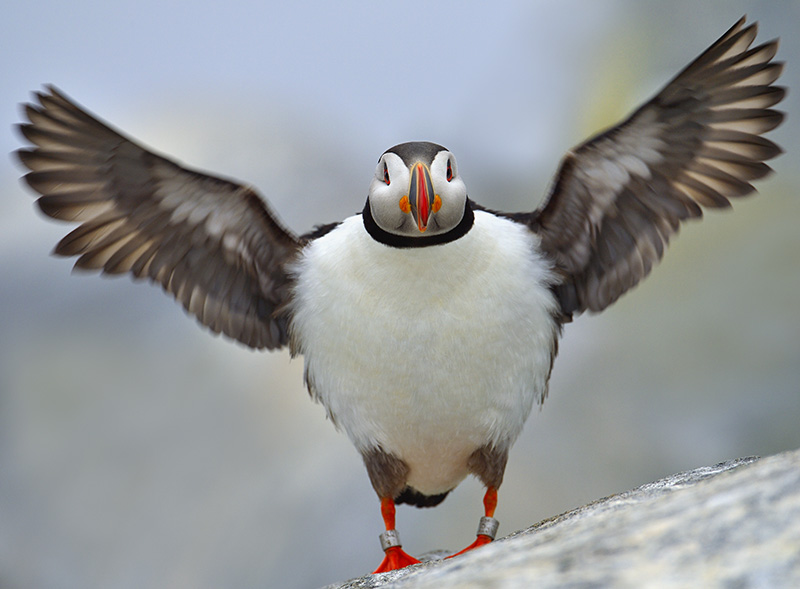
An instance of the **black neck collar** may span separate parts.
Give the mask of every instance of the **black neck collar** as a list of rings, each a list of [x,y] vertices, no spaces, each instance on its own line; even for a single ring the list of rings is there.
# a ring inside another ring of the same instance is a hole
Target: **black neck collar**
[[[398,248],[406,248],[423,247],[448,243],[458,239],[465,235],[473,227],[474,217],[471,200],[466,198],[464,214],[461,221],[452,229],[444,233],[434,235],[417,237],[403,236],[390,233],[378,226],[372,215],[368,198],[362,213],[362,217],[365,228],[372,238],[385,245]]]

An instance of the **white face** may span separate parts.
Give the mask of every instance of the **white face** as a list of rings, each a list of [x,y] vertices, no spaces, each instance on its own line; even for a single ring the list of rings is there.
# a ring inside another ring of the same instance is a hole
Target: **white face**
[[[375,221],[380,228],[390,233],[405,236],[418,237],[442,234],[456,227],[463,217],[467,195],[466,188],[459,174],[455,158],[448,150],[438,151],[428,168],[425,162],[419,161],[412,163],[410,169],[397,154],[388,151],[380,158],[369,191],[370,210]]]

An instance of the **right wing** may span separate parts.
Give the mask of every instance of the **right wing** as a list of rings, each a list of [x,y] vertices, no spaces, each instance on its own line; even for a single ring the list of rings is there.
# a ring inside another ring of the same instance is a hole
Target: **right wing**
[[[16,152],[29,171],[24,180],[41,195],[36,203],[47,216],[81,224],[57,244],[54,254],[78,257],[75,268],[94,269],[110,274],[130,273],[134,278],[155,281],[182,303],[185,309],[216,334],[220,332],[252,348],[278,348],[288,344],[287,319],[276,314],[288,295],[288,280],[285,268],[302,243],[279,224],[267,204],[248,186],[190,170],[145,149],[94,118],[53,87],[36,94],[39,104],[24,105],[30,123],[20,124],[20,131],[34,147]]]

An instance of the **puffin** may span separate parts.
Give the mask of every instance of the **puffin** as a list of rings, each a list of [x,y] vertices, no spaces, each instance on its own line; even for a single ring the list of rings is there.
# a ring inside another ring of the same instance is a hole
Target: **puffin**
[[[650,99],[624,120],[570,150],[563,158],[543,203],[531,212],[505,213],[481,206],[470,198],[455,154],[437,143],[416,141],[397,144],[379,157],[362,212],[298,236],[282,224],[268,203],[248,184],[191,169],[157,154],[104,123],[52,85],[35,94],[35,102],[23,106],[27,121],[18,128],[29,145],[16,151],[41,212],[55,219],[79,224],[54,247],[56,256],[78,256],[74,266],[111,275],[124,274],[160,285],[206,328],[255,349],[288,349],[304,359],[304,381],[312,399],[322,404],[332,424],[347,435],[361,456],[379,501],[385,531],[379,536],[384,555],[376,574],[420,562],[404,551],[395,524],[396,504],[435,507],[468,475],[475,475],[486,487],[476,540],[456,555],[493,541],[499,525],[494,515],[510,449],[534,406],[544,401],[563,325],[583,312],[601,312],[648,274],[682,223],[755,191],[752,183],[772,171],[766,162],[782,150],[763,135],[780,124],[784,114],[771,108],[783,99],[786,89],[775,85],[784,64],[775,61],[777,39],[753,47],[758,25],[742,18]]]

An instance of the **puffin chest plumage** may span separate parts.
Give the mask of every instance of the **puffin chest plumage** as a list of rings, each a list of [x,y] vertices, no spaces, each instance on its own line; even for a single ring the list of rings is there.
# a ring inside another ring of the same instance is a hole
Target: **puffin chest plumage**
[[[361,216],[353,216],[305,249],[293,269],[296,279],[293,295],[291,333],[295,351],[304,355],[307,384],[313,397],[324,405],[336,426],[343,429],[363,454],[377,447],[408,464],[407,485],[427,495],[447,492],[468,474],[467,460],[474,451],[488,444],[507,449],[520,432],[534,402],[545,397],[558,326],[553,317],[557,306],[550,288],[552,277],[548,263],[538,254],[538,238],[523,225],[478,210],[472,230],[451,243],[419,248],[395,248],[377,242],[365,231]]]

